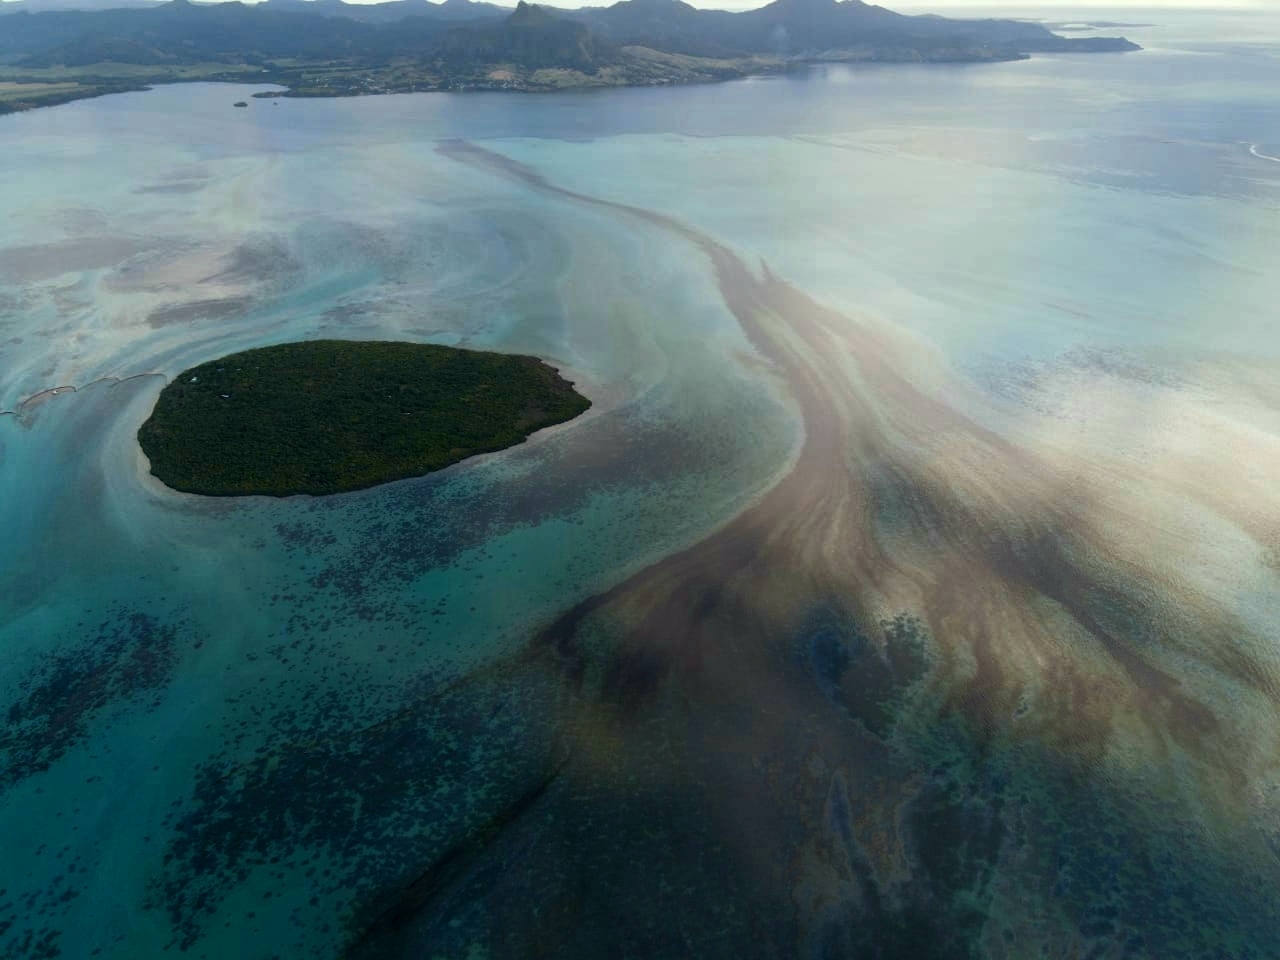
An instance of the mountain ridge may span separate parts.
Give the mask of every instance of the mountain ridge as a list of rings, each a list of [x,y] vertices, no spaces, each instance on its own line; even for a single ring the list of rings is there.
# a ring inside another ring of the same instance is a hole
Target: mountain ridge
[[[563,10],[522,2],[514,9],[471,0],[397,0],[364,6],[337,0],[268,0],[254,5],[171,0],[142,7],[137,0],[122,0],[127,5],[85,10],[6,11],[0,31],[0,80],[22,87],[0,101],[0,112],[42,105],[40,95],[58,96],[58,102],[158,82],[210,79],[280,83],[294,96],[324,96],[441,89],[548,90],[581,87],[699,82],[787,69],[806,62],[987,62],[1019,59],[1040,51],[1104,52],[1138,49],[1123,38],[1063,38],[1039,24],[1023,21],[905,15],[857,0],[778,0],[744,12],[699,9],[681,0],[622,0],[610,6]],[[35,4],[57,4],[72,0],[23,0]]]

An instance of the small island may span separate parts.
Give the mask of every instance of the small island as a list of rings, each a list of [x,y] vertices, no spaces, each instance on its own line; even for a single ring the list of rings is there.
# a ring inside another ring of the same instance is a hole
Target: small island
[[[499,450],[523,442],[533,431],[580,416],[591,405],[557,370],[537,358],[404,342],[321,340],[266,347],[233,354],[183,371],[161,391],[152,415],[140,428],[137,436],[154,475],[173,490],[215,496],[329,494],[351,491],[435,471],[477,454]]]

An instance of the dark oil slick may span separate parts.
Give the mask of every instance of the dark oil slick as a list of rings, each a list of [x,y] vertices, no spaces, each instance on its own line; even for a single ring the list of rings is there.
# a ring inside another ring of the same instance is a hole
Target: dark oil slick
[[[1265,838],[1232,821],[1231,735],[1215,708],[1190,694],[1164,652],[1194,634],[1213,668],[1272,697],[1272,680],[1243,654],[1221,660],[1226,641],[1246,628],[1190,588],[1155,593],[1141,581],[1142,554],[1117,557],[1097,533],[1095,500],[1061,497],[1054,464],[1001,438],[906,379],[893,361],[904,354],[887,330],[837,314],[687,227],[638,209],[616,208],[692,240],[714,264],[723,295],[754,342],[782,373],[805,418],[805,441],[792,471],[760,501],[719,532],[563,614],[518,657],[369,729],[296,733],[299,744],[234,770],[214,765],[199,775],[195,809],[180,816],[159,898],[190,945],[216,891],[243,878],[245,862],[311,857],[334,891],[363,891],[353,914],[335,909],[334,930],[354,957],[462,956],[478,944],[491,956],[599,956],[622,944],[636,956],[972,957],[1077,956],[1264,957],[1275,904]],[[1114,774],[1106,746],[1129,735],[1161,737],[1199,788],[1193,794]],[[576,203],[602,203],[558,188],[500,155],[459,142],[440,149]],[[1038,662],[1054,682],[1034,693],[1010,671],[1010,650]],[[1230,855],[1193,824],[1209,821],[1260,857]],[[1074,634],[1087,657],[1053,642],[1061,631]],[[941,456],[972,465],[940,477]],[[462,784],[486,799],[459,806]]]

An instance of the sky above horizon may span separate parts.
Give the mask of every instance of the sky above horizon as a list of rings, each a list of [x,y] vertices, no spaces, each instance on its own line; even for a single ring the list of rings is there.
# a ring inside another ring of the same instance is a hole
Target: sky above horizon
[[[1031,0],[1027,2],[993,2],[989,0],[864,0],[890,9],[905,8],[929,8],[941,11],[960,8],[1006,9],[1024,9],[1041,8],[1063,11],[1104,8],[1113,10],[1136,9],[1219,9],[1228,8],[1263,9],[1269,0],[1162,0],[1158,2],[1143,2],[1108,0]],[[687,0],[692,6],[709,9],[749,9],[762,6],[770,0]],[[577,7],[584,6],[607,5],[611,0],[538,0],[549,5]],[[490,0],[505,5],[514,5],[516,0]],[[380,0],[345,0],[352,3],[380,2]]]
[[[1275,4],[1278,0],[1164,0],[1144,3],[1133,0],[1040,0],[1025,2],[994,2],[990,0],[880,0],[879,5],[892,9],[943,13],[960,10],[1048,10],[1060,15],[1088,11],[1109,10],[1114,12],[1168,9],[1211,9],[1215,10],[1234,9],[1259,11]],[[696,7],[708,9],[747,10],[765,5],[770,0],[685,0]],[[607,5],[613,0],[536,0],[544,6],[574,7]],[[82,5],[109,7],[115,5],[112,0],[86,0]],[[514,6],[517,0],[489,0],[505,6]],[[376,3],[384,0],[345,0],[350,3]],[[0,0],[1,4],[16,0]],[[250,4],[257,0],[241,0]]]

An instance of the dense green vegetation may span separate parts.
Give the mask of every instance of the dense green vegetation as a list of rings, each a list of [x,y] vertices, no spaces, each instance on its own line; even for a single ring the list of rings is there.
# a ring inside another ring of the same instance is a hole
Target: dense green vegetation
[[[535,357],[492,353],[421,344],[323,340],[261,348],[223,357],[184,371],[162,390],[152,415],[137,434],[155,476],[174,489],[209,495],[262,495],[323,494],[354,490],[437,470],[478,453],[497,450],[522,442],[532,431],[577,417],[591,405],[556,370]]]

